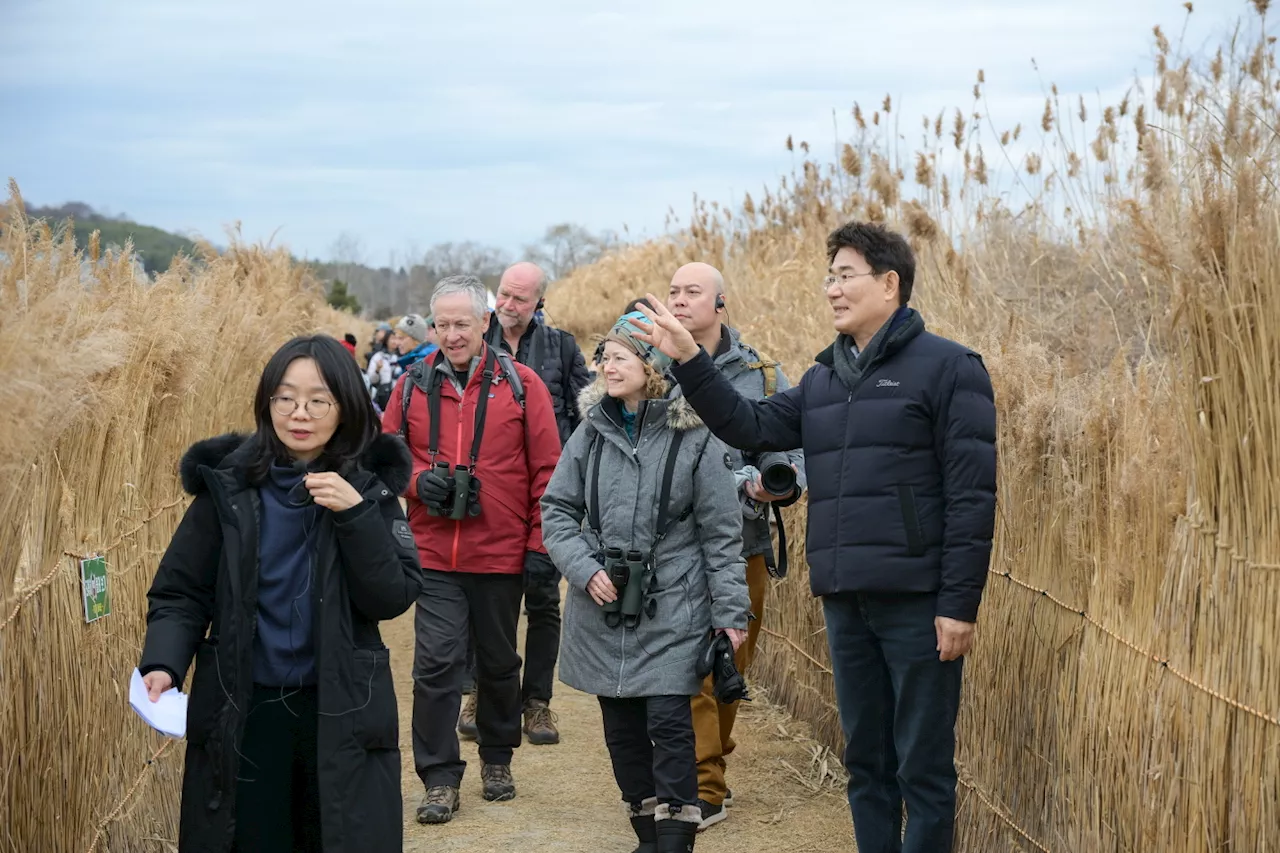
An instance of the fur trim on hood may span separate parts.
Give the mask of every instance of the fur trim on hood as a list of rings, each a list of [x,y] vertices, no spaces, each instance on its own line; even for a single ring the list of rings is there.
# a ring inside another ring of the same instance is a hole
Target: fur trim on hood
[[[686,431],[702,427],[704,423],[691,405],[676,386],[664,400],[654,401],[665,405],[668,426],[675,430]],[[578,410],[585,417],[591,409],[602,404],[607,397],[605,380],[602,374],[578,394]]]
[[[230,433],[197,442],[188,449],[180,462],[179,471],[183,489],[193,496],[207,490],[207,485],[200,471],[201,467],[239,469],[246,469],[253,456],[253,436],[245,433]],[[391,434],[379,434],[366,450],[359,461],[359,467],[372,473],[395,494],[403,493],[412,478],[412,459],[409,449],[399,437]]]

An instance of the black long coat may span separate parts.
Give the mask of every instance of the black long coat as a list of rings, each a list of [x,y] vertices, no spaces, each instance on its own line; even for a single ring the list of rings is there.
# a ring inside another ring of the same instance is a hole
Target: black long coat
[[[319,792],[325,853],[398,853],[402,848],[402,805],[398,715],[388,654],[376,624],[404,613],[418,597],[421,581],[417,550],[397,499],[411,477],[411,459],[400,439],[384,434],[345,476],[366,501],[340,514],[321,509],[315,539],[313,602],[318,698]],[[195,497],[162,559],[150,592],[147,635],[139,668],[144,672],[164,668],[181,679],[195,659],[189,698],[179,849],[183,853],[227,853],[233,844],[238,750],[253,689],[253,643],[257,614],[259,492],[247,479],[256,440],[233,434],[196,443],[180,464],[183,487]]]

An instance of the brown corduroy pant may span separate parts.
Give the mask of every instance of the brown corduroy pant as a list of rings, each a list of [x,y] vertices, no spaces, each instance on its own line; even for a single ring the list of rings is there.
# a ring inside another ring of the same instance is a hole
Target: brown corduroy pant
[[[700,693],[692,698],[692,710],[698,768],[699,799],[715,805],[722,804],[728,792],[725,779],[726,757],[732,753],[736,745],[732,735],[739,703],[725,705],[718,702],[713,693],[713,678],[709,675],[704,682]],[[751,610],[756,618],[749,623],[747,638],[736,654],[735,662],[739,671],[745,673],[753,658],[759,633],[769,581],[764,555],[755,555],[746,560],[746,570]]]

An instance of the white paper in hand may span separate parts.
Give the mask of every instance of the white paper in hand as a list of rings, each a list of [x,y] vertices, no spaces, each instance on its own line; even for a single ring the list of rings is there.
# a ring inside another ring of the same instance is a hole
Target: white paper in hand
[[[188,696],[175,688],[167,689],[154,704],[150,701],[147,689],[139,670],[135,668],[130,683],[130,705],[146,723],[162,733],[175,738],[183,738],[185,734]]]

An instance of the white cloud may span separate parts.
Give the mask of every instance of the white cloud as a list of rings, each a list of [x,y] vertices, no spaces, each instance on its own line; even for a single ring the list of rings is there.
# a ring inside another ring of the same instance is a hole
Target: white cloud
[[[299,253],[322,254],[339,231],[357,232],[376,255],[407,243],[470,238],[514,247],[560,219],[651,233],[660,227],[669,205],[684,210],[692,193],[723,200],[772,182],[793,163],[781,145],[787,134],[832,151],[832,112],[846,133],[854,100],[870,111],[890,92],[907,146],[919,139],[921,115],[957,105],[968,109],[976,70],[983,67],[996,127],[1035,126],[1049,81],[1058,80],[1065,92],[1115,91],[1150,64],[1150,26],[1161,20],[1172,37],[1181,26],[1181,5],[1167,0],[1049,2],[905,0],[896,3],[748,0],[655,0],[601,5],[583,0],[540,3],[304,0],[123,0],[110,4],[11,0],[0,8],[0,102],[20,116],[24,133],[0,137],[0,159],[35,201],[81,199],[169,227],[192,227],[217,236],[223,222],[240,219],[248,237],[266,237],[278,227]],[[1245,4],[1201,1],[1192,19],[1191,44],[1226,29]]]

